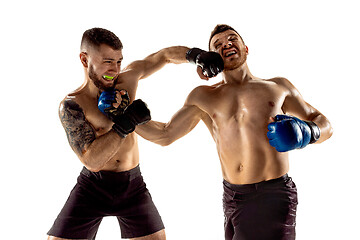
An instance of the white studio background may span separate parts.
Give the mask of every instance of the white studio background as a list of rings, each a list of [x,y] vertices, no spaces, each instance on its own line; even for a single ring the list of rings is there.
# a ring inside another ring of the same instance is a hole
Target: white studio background
[[[358,125],[359,113],[359,73],[360,39],[358,27],[360,20],[356,1],[314,1],[310,0],[296,1],[212,1],[70,1],[14,1],[1,2],[0,11],[1,36],[0,40],[1,96],[1,172],[0,176],[1,192],[0,208],[1,218],[0,239],[46,239],[46,234],[66,200],[82,167],[80,162],[70,148],[57,115],[58,105],[65,95],[83,83],[83,71],[78,57],[80,40],[83,32],[91,27],[104,27],[116,33],[124,44],[124,67],[132,61],[142,58],[165,47],[176,45],[194,46],[206,49],[210,33],[216,24],[223,23],[231,25],[241,34],[249,48],[248,65],[254,75],[263,78],[282,76],[288,78],[298,89],[306,100],[328,117],[334,127],[334,135],[327,142],[291,152],[290,157],[290,174],[298,186],[299,202],[297,217],[297,239],[358,239],[359,193],[359,163],[358,140],[360,133]],[[146,182],[166,226],[167,238],[171,240],[192,239],[223,240],[222,181],[220,166],[214,143],[204,124],[200,123],[191,133],[168,147],[161,147],[139,138],[142,171]],[[137,96],[148,103],[154,120],[167,122],[176,111],[182,107],[186,97],[194,87],[203,84],[212,84],[220,80],[220,76],[207,82],[198,79],[194,64],[168,65],[147,79],[140,82]],[[97,239],[120,239],[120,232],[115,218],[105,218],[99,230]]]

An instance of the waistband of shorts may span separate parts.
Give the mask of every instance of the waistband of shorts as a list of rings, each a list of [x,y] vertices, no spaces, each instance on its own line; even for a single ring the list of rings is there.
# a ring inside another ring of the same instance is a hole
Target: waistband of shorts
[[[276,185],[277,184],[285,183],[289,180],[287,179],[291,179],[287,174],[284,175],[278,178],[251,184],[232,184],[228,182],[225,180],[223,180],[223,185],[229,188],[234,191],[242,191],[256,190],[259,188],[264,188]]]
[[[139,165],[138,164],[135,168],[125,171],[117,172],[109,171],[105,171],[93,172],[89,170],[84,166],[81,172],[81,174],[86,176],[89,177],[94,177],[98,179],[109,179],[118,180],[125,179],[130,181],[142,175],[141,174],[141,173]]]

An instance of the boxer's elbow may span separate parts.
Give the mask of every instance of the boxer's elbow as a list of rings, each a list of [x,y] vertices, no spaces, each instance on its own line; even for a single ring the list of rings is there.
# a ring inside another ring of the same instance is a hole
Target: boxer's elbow
[[[100,161],[104,159],[98,159],[94,156],[86,153],[81,156],[79,156],[80,160],[88,170],[94,172],[100,172],[104,165],[102,161]]]
[[[101,171],[103,166],[97,166],[93,164],[85,164],[85,166],[88,170],[93,172],[97,172]]]
[[[320,114],[319,115],[318,117],[314,119],[314,121],[320,129],[320,137],[318,141],[315,143],[321,143],[329,139],[333,134],[334,130],[329,120],[324,116]]]
[[[321,127],[320,133],[320,137],[318,141],[315,143],[321,143],[329,139],[333,134],[334,129],[333,128],[331,124],[329,123],[326,125]]]
[[[169,137],[165,137],[160,139],[159,139],[157,143],[158,144],[164,147],[167,146],[168,146],[174,142],[176,140]]]
[[[334,130],[331,124],[329,123],[328,129],[328,133],[326,134],[328,134],[327,139],[331,137],[333,134]]]
[[[94,162],[87,160],[82,160],[82,162],[86,168],[90,171],[95,172],[99,172],[101,170],[101,166],[100,166],[96,164],[94,164]]]
[[[171,136],[165,127],[164,128],[157,132],[156,136],[155,137],[154,135],[150,138],[147,139],[154,143],[162,146],[166,146],[170,145],[173,141],[171,140]]]
[[[176,127],[174,127],[170,125],[165,125],[162,131],[162,133],[159,139],[158,140],[158,144],[160,144],[162,146],[168,146],[174,142],[179,138],[181,137],[181,133],[179,131],[180,129]]]
[[[71,146],[73,150],[79,159],[87,169],[93,172],[97,172],[100,171],[103,166],[100,161],[101,159],[101,151],[95,150],[91,147],[94,141],[93,142],[85,144],[73,143]]]
[[[167,124],[153,121],[151,121],[146,124],[137,126],[136,131],[137,135],[138,134],[145,139],[159,145],[163,146],[167,146],[171,144],[179,138],[180,137],[177,137],[179,129],[168,122]]]

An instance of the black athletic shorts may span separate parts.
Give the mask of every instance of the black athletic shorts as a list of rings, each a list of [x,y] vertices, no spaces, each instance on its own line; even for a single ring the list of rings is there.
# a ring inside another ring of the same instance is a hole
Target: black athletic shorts
[[[224,180],[223,184],[224,188],[223,203],[225,219],[224,225],[225,229],[225,240],[286,240],[295,239],[296,212],[297,204],[297,189],[291,178],[287,174],[279,178],[254,184],[249,184],[239,185],[231,184]]]
[[[68,199],[47,235],[64,238],[77,239],[95,239],[98,228],[103,217],[108,216],[116,216],[120,225],[122,238],[134,238],[149,235],[165,228],[141,175],[139,165],[131,170],[123,172],[110,172],[106,171],[94,172],[89,171],[84,167],[78,178],[77,183],[71,192]]]

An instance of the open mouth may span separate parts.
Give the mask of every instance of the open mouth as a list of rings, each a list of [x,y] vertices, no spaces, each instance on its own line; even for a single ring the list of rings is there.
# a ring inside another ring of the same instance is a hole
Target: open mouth
[[[107,75],[103,75],[102,78],[106,80],[110,81],[114,79],[115,78]]]
[[[223,56],[225,57],[229,57],[234,55],[238,53],[237,52],[233,47],[232,49],[223,51]]]
[[[236,51],[229,51],[231,52],[227,52],[225,55],[225,57],[228,57],[236,54]]]

